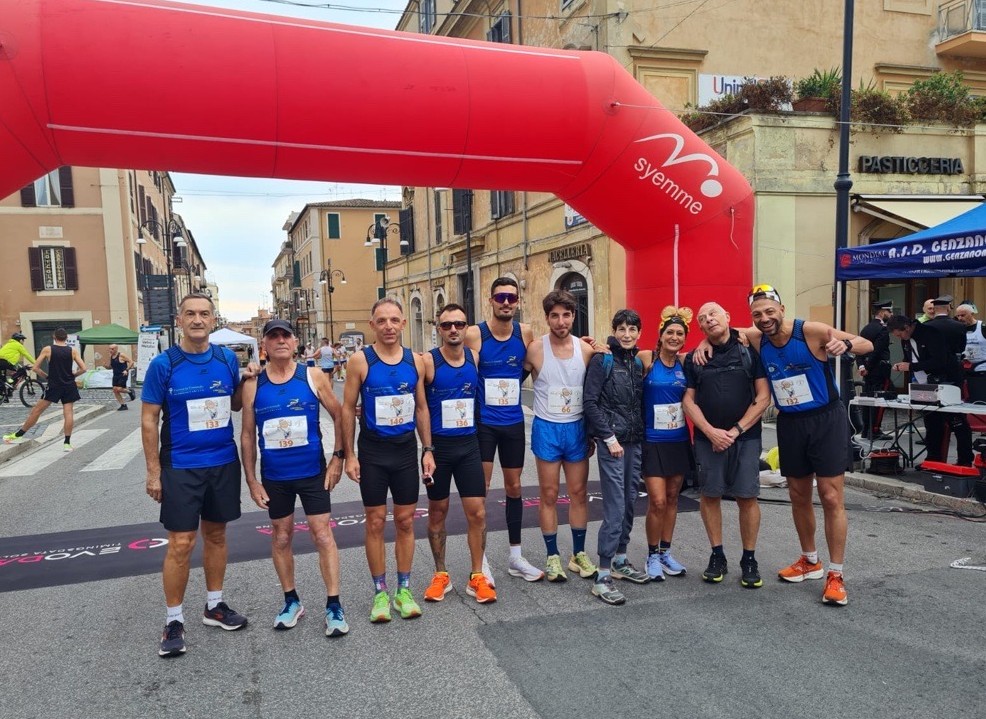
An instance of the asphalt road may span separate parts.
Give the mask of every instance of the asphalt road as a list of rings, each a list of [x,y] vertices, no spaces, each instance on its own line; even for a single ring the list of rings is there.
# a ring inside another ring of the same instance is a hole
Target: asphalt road
[[[574,716],[819,717],[979,716],[986,674],[982,601],[986,572],[951,569],[949,563],[964,556],[985,559],[984,526],[940,515],[889,511],[913,506],[849,489],[850,533],[846,569],[850,606],[835,609],[820,604],[821,581],[788,586],[773,580],[773,572],[796,558],[798,549],[784,490],[765,489],[758,556],[766,585],[760,590],[743,590],[738,583],[739,543],[735,507],[724,503],[726,548],[732,571],[721,585],[707,585],[698,578],[708,558],[708,544],[697,512],[680,515],[674,553],[689,567],[688,576],[646,586],[622,586],[630,601],[622,607],[607,607],[589,594],[590,582],[576,578],[563,585],[531,584],[506,576],[506,532],[491,532],[488,552],[497,579],[498,603],[480,606],[465,594],[468,561],[464,535],[450,536],[448,558],[455,589],[442,604],[426,604],[421,619],[372,626],[367,619],[373,591],[361,547],[342,549],[342,598],[353,630],[346,638],[327,640],[321,630],[322,588],[314,553],[298,554],[298,589],[310,612],[292,632],[275,632],[271,627],[282,597],[270,560],[258,559],[230,564],[225,597],[252,621],[244,631],[228,633],[201,625],[196,618],[205,593],[201,570],[193,570],[186,600],[188,654],[176,660],[160,660],[155,653],[164,613],[159,576],[149,574],[15,591],[4,586],[4,538],[156,522],[158,508],[144,494],[143,458],[133,445],[139,412],[107,412],[75,431],[76,451],[46,459],[41,452],[22,455],[0,467],[0,717],[272,717],[321,713],[343,717],[570,717]],[[431,575],[430,553],[424,532],[419,530],[412,587],[419,599]],[[525,555],[538,564],[545,559],[539,532],[532,527],[524,532]],[[630,558],[642,565],[646,549],[641,521],[636,522]],[[345,479],[333,496],[337,504],[358,501],[358,487]],[[525,495],[537,496],[534,463],[530,456],[524,473]],[[572,545],[564,526],[558,534],[563,553]],[[594,551],[597,522],[592,522],[587,546]],[[163,549],[150,543],[145,551],[163,558]],[[244,490],[243,511],[256,510]]]

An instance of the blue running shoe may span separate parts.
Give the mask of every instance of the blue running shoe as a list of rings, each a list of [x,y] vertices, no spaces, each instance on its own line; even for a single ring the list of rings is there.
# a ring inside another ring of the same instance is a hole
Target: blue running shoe
[[[291,599],[285,602],[284,607],[275,619],[274,628],[278,630],[285,630],[295,627],[298,621],[305,613],[305,609],[298,600]]]
[[[343,608],[339,604],[334,604],[326,608],[325,624],[326,626],[325,633],[327,637],[337,637],[345,635],[349,632],[349,626],[345,619]]]
[[[646,565],[647,574],[651,582],[659,582],[664,581],[664,573],[663,566],[659,559],[659,555],[656,553],[648,555]]]
[[[660,551],[657,555],[663,567],[664,573],[670,576],[675,576],[684,575],[686,572],[686,568],[677,561],[670,553],[670,551],[666,551],[662,553]]]

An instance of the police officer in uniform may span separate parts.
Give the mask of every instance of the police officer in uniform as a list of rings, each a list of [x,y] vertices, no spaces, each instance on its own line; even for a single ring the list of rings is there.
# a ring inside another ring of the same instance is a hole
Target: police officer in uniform
[[[874,351],[865,355],[858,355],[855,360],[860,375],[863,379],[864,396],[875,396],[875,392],[883,392],[889,388],[891,371],[890,364],[890,335],[885,322],[892,314],[892,300],[877,300],[872,303],[874,318],[860,330],[860,335],[871,342],[874,347]],[[862,435],[864,439],[890,439],[891,435],[883,433],[881,428],[884,408],[862,407],[863,422]]]

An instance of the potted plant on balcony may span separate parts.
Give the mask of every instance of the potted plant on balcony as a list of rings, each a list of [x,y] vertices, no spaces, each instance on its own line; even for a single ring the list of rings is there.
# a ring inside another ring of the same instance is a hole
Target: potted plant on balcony
[[[824,112],[833,110],[833,100],[838,97],[841,87],[842,77],[838,67],[823,71],[816,68],[809,76],[796,80],[795,87],[797,98],[792,104],[793,109],[799,111]]]
[[[924,79],[916,80],[906,93],[906,103],[912,119],[919,121],[941,122],[961,127],[974,125],[980,119],[981,111],[979,104],[973,100],[968,87],[963,82],[962,71],[948,72],[939,71]]]

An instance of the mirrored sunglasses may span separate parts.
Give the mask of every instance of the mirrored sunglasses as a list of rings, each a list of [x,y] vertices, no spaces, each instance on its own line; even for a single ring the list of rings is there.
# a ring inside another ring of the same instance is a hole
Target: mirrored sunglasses
[[[458,330],[462,330],[467,326],[467,322],[463,321],[445,321],[439,323],[439,327],[443,330],[449,330],[453,328],[453,327]]]
[[[519,296],[516,294],[504,292],[492,294],[492,297],[495,302],[503,304],[503,303],[514,304],[518,302]]]

